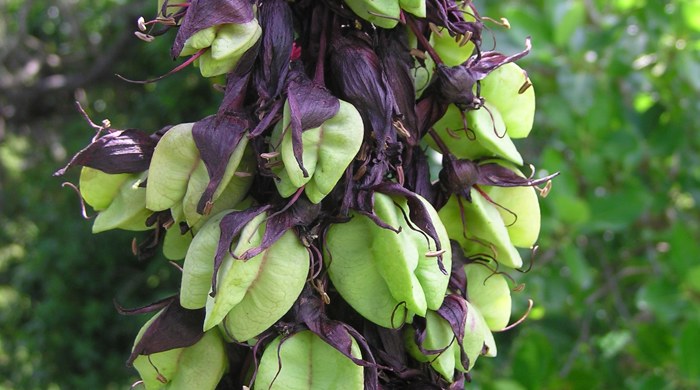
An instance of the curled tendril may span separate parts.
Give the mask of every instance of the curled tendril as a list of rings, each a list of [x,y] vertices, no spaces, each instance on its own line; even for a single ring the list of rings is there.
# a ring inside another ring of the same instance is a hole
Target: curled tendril
[[[68,187],[72,189],[78,196],[80,202],[81,208],[81,215],[84,219],[89,220],[95,217],[93,215],[92,217],[87,215],[87,211],[84,200],[80,191],[78,187],[72,183],[68,182],[64,182],[61,186],[64,187]]]
[[[390,20],[394,20],[402,24],[405,22],[399,17],[399,18],[384,14],[378,13],[368,10],[367,13],[373,16],[374,16]]]
[[[504,28],[509,29],[511,28],[510,24],[507,18],[503,17],[502,17],[498,20],[492,18],[490,17],[484,16],[480,19],[483,20],[488,21],[493,23]]]
[[[171,266],[172,266],[181,272],[181,273],[184,272],[183,267],[179,264],[173,261],[168,261]]]
[[[512,226],[516,223],[518,219],[518,215],[514,212],[506,207],[501,205],[493,200],[479,185],[476,184],[472,187],[475,189],[490,203],[499,208],[503,210],[514,217],[514,221],[511,223],[506,225],[506,227],[508,227]]]
[[[401,325],[405,323],[408,317],[408,310],[407,305],[405,301],[401,301],[396,305],[392,311],[391,317],[390,318],[390,322],[392,326],[393,329],[398,329],[402,326]],[[403,318],[400,325],[395,327],[394,322],[395,316],[397,312],[402,305],[404,308]]]
[[[530,298],[529,300],[528,298],[528,307],[526,311],[518,320],[511,324],[500,330],[494,331],[497,332],[504,332],[514,328],[526,320],[528,316],[529,316],[534,305],[534,300]]]
[[[543,187],[534,186],[536,187],[533,187],[538,191],[539,195],[543,198],[547,197],[552,187],[552,181],[550,180],[545,183]]]
[[[537,252],[539,248],[539,246],[535,245],[531,248],[530,255],[530,262],[527,268],[523,270],[524,269],[516,269],[516,271],[523,273],[528,273],[532,268],[533,267]]]
[[[191,64],[197,59],[205,53],[209,48],[205,48],[200,50],[191,56],[184,62],[171,70],[165,74],[152,79],[142,80],[135,80],[129,79],[117,73],[116,76],[122,80],[130,83],[139,84],[147,84],[155,82],[163,79],[182,70]]]

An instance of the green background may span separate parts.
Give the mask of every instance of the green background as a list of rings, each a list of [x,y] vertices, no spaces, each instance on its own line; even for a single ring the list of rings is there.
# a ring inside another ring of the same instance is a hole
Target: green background
[[[561,171],[549,196],[542,200],[543,227],[531,272],[511,275],[526,287],[514,296],[514,317],[524,313],[530,297],[536,304],[527,321],[513,330],[496,335],[500,356],[480,359],[472,373],[474,389],[700,389],[700,124],[700,1],[580,0],[489,1],[476,2],[483,16],[509,19],[510,31],[488,22],[483,45],[509,54],[523,49],[525,36],[532,36],[533,53],[518,63],[528,71],[537,93],[536,125],[529,139],[517,142],[526,160],[538,168],[538,174]],[[117,315],[111,300],[133,307],[173,293],[178,285],[177,271],[162,261],[139,262],[130,254],[132,232],[89,233],[91,223],[80,218],[78,197],[68,188],[60,188],[63,180],[77,181],[77,169],[64,179],[50,176],[94,135],[72,105],[78,99],[97,122],[108,117],[114,127],[154,131],[167,124],[194,120],[213,113],[221,96],[209,85],[222,80],[203,81],[192,68],[158,83],[143,86],[120,82],[113,73],[141,80],[167,72],[175,64],[167,55],[172,34],[148,44],[133,37],[137,16],[154,14],[155,4],[123,0],[51,1],[0,0],[0,239],[0,389],[59,388],[66,389],[125,388],[137,378],[124,366],[133,338],[145,317],[130,318]]]

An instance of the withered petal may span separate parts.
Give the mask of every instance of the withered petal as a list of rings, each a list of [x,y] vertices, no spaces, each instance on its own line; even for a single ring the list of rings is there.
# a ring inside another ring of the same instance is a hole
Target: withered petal
[[[251,129],[251,122],[241,115],[232,114],[209,116],[195,123],[192,130],[193,138],[208,172],[210,180],[197,205],[197,212],[203,214],[207,205],[211,201],[218,186],[222,179],[232,153],[237,146],[247,130]]]
[[[218,271],[226,255],[230,253],[233,240],[249,222],[261,213],[266,211],[271,207],[268,205],[261,205],[263,206],[252,207],[242,211],[234,211],[224,216],[220,222],[220,236],[214,261],[212,280],[212,296],[216,295],[217,287],[217,281]]]
[[[178,296],[170,297],[170,302],[166,305],[160,315],[153,321],[135,346],[127,362],[130,366],[139,355],[148,355],[173,349],[188,347],[194,344],[204,336],[203,327],[205,312],[204,308],[195,310],[185,309],[180,305]]]
[[[113,131],[97,139],[75,155],[65,167],[55,172],[52,176],[61,176],[71,167],[77,165],[97,169],[109,174],[130,173],[142,172],[148,169],[155,146],[157,142],[157,138],[137,129],[126,129]]]
[[[290,110],[290,121],[292,144],[295,158],[305,177],[308,177],[308,173],[303,165],[302,156],[303,152],[302,137],[302,131],[320,126],[326,121],[336,115],[340,107],[339,99],[334,96],[324,87],[314,83],[305,75],[301,69],[301,63],[297,63],[297,65],[293,68],[287,90],[287,100]]]

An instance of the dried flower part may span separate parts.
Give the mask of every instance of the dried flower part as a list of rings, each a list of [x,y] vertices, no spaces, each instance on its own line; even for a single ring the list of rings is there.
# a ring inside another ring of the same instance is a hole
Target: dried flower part
[[[76,165],[93,168],[111,174],[142,172],[148,168],[158,138],[136,129],[112,131],[101,137],[95,139],[92,143],[76,154],[66,166],[54,173],[54,177],[64,175],[67,169]]]

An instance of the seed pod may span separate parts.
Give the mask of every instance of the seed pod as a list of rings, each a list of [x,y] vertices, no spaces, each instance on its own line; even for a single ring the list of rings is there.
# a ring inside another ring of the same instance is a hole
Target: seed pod
[[[302,162],[306,172],[306,176],[295,158],[292,131],[288,131],[291,119],[289,104],[285,104],[283,119],[273,135],[273,146],[279,140],[279,146],[280,158],[284,165],[272,170],[280,179],[276,182],[278,190],[283,197],[289,197],[300,187],[305,186],[305,192],[308,198],[314,203],[319,203],[334,187],[356,155],[362,143],[364,128],[361,116],[355,108],[350,104],[341,100],[337,113],[318,127],[304,130],[301,137],[303,146]]]
[[[450,104],[445,114],[433,127],[453,155],[458,158],[474,160],[482,158],[499,157],[520,165],[524,164],[522,157],[506,132],[506,127],[498,110],[488,102],[482,108],[465,112],[464,121],[458,108],[454,105]],[[427,143],[436,150],[440,151],[430,138],[426,138]]]
[[[481,96],[500,112],[509,136],[514,139],[527,137],[531,130],[533,125],[535,110],[535,94],[534,89],[525,71],[514,63],[507,63],[492,72],[481,81]]]
[[[126,180],[121,186],[118,192],[108,207],[99,213],[94,222],[92,232],[97,233],[113,229],[119,229],[135,231],[142,231],[152,229],[152,227],[146,226],[146,220],[153,212],[145,207],[146,195],[146,189],[140,186],[146,174],[145,173],[137,177]]]
[[[241,59],[258,41],[262,34],[262,30],[256,19],[249,22],[240,24],[226,24],[219,27],[216,33],[216,37],[211,43],[210,49],[203,53],[195,62],[199,66],[202,77],[212,77],[228,73],[234,69]],[[182,50],[187,54],[191,51]]]
[[[466,319],[466,323],[462,348],[454,348],[455,355],[456,369],[463,372],[467,372],[472,369],[478,357],[482,355],[489,357],[494,357],[498,354],[494,338],[485,321],[482,315],[476,307],[470,303],[466,302],[467,306]],[[469,363],[467,368],[462,363],[462,356],[467,358]]]
[[[448,322],[434,311],[427,311],[425,319],[425,333],[420,348],[416,342],[415,333],[413,327],[407,327],[404,332],[404,336],[405,344],[410,355],[417,360],[423,362],[430,362],[430,365],[448,381],[453,380],[456,361],[455,357],[459,358],[458,347],[455,336]]]
[[[424,18],[426,15],[426,0],[399,0],[400,7],[405,11],[410,13],[420,18]]]
[[[506,228],[496,206],[492,204],[476,191],[472,191],[472,201],[461,200],[462,210],[457,196],[451,196],[446,205],[439,210],[439,215],[451,239],[460,243],[467,257],[480,254],[486,254],[496,259],[500,265],[512,268],[518,268],[522,266],[522,258],[511,242]]]
[[[287,338],[280,336],[267,346],[260,361],[253,389],[265,390],[286,389],[294,390],[309,389],[338,389],[359,390],[364,389],[363,368],[355,363],[336,349],[325,342],[311,331],[306,330],[295,334]],[[358,344],[353,338],[351,350],[353,356],[361,359],[361,354]]]
[[[398,23],[400,17],[401,11],[399,4],[399,0],[346,0],[345,3],[357,16],[370,22],[379,27],[389,29],[394,28]]]
[[[238,341],[243,342],[257,336],[280,319],[293,305],[303,288],[310,266],[309,254],[293,230],[288,230],[271,246],[256,256],[248,260],[238,260],[229,255],[224,260],[218,273],[217,292],[214,297],[208,296],[206,304],[207,312],[204,324],[204,330],[210,329],[220,323],[226,335]],[[233,254],[238,256],[250,249],[260,245],[265,232],[267,213],[261,213],[247,224],[242,230]]]
[[[179,226],[174,225],[167,229],[163,242],[163,253],[166,259],[175,261],[184,259],[191,243],[193,239],[191,232],[185,232],[183,235],[180,231]]]
[[[449,276],[441,272],[435,257],[430,257],[430,250],[435,250],[436,245],[406,221],[403,210],[408,210],[406,199],[375,193],[374,209],[377,217],[395,230],[380,227],[366,215],[354,214],[349,222],[332,225],[327,233],[324,258],[333,284],[348,303],[367,319],[384,327],[395,328],[401,325],[405,317],[409,319],[414,314],[424,316],[427,309],[436,309],[442,304]],[[443,248],[449,248],[447,234],[428,202],[422,201],[430,212]],[[443,253],[446,268],[451,267],[451,253]]]
[[[212,277],[214,270],[214,259],[218,245],[221,233],[219,225],[222,218],[230,212],[229,210],[217,214],[211,217],[196,234],[192,241],[187,252],[183,266],[180,296],[180,304],[187,309],[196,309],[203,308],[206,304],[208,295],[211,290]]]
[[[185,219],[188,225],[198,230],[209,216],[227,209],[232,209],[246,197],[251,186],[256,168],[256,163],[251,148],[247,147],[248,143],[247,137],[242,137],[230,157],[222,179],[214,193],[212,207],[207,216],[198,213],[197,208],[203,193],[209,184],[210,178],[204,163],[201,159],[190,176],[187,185],[187,189],[182,201]]]
[[[469,302],[479,310],[490,330],[496,331],[505,328],[508,324],[511,312],[511,298],[510,289],[504,276],[500,274],[495,273],[482,264],[476,263],[466,264],[464,268],[467,280],[467,295]]]
[[[407,310],[405,305],[393,297],[386,282],[380,274],[370,245],[377,237],[373,235],[380,229],[368,217],[354,213],[351,220],[345,223],[332,225],[329,229],[326,238],[324,258],[330,278],[334,286],[345,300],[363,317],[381,326],[388,328],[397,328],[401,326],[406,318],[409,322],[413,314]]]
[[[226,356],[223,340],[217,328],[205,333],[198,342],[188,347],[172,349],[147,355],[140,355],[132,362],[139,374],[147,390],[163,389],[174,390],[203,389],[215,389],[224,373],[228,368],[228,360]],[[137,336],[135,345],[140,340],[142,335],[160,313],[147,322],[142,328]]]
[[[192,136],[193,123],[186,123],[174,126],[165,133],[156,146],[149,168],[150,176],[147,181],[146,196],[146,208],[155,211],[165,210],[180,202],[186,193],[188,181],[193,170],[199,162],[199,153]]]
[[[96,211],[101,211],[106,209],[118,194],[123,183],[130,178],[137,177],[133,174],[108,174],[96,169],[88,167],[82,167],[79,182],[80,193],[86,203],[92,207]]]
[[[527,248],[531,248],[536,242],[539,235],[541,219],[538,195],[535,189],[531,186],[517,186],[511,187],[489,186],[484,185],[480,187],[487,193],[494,203],[500,205],[497,208],[503,220],[509,235],[511,241],[516,247]],[[509,169],[522,177],[525,177],[515,166],[500,161],[499,164]]]
[[[446,28],[442,28],[439,34],[433,32],[430,37],[430,42],[433,48],[445,65],[450,66],[456,66],[465,63],[473,54],[475,46],[473,42],[468,39],[471,37],[459,36],[451,36]],[[474,17],[467,13],[462,14],[466,22],[471,22],[475,21]]]

